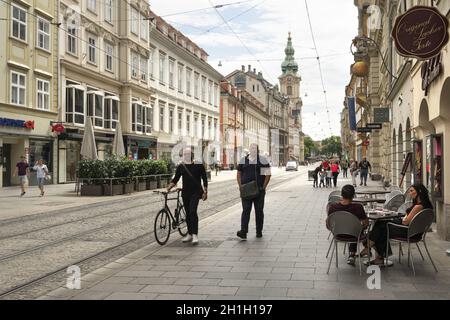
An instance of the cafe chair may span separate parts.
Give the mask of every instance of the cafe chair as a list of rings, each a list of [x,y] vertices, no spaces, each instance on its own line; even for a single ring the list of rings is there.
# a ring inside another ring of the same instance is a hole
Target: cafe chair
[[[393,211],[397,211],[400,206],[405,203],[405,199],[404,195],[400,193],[394,196],[384,203],[386,204],[383,205],[383,209],[385,209]]]
[[[406,210],[412,206],[413,204],[413,202],[411,201],[407,201],[401,205],[397,210],[397,212],[402,214],[406,214]]]
[[[330,228],[331,232],[333,236],[332,240],[332,244],[334,243],[333,249],[331,255],[327,272],[328,275],[330,269],[333,258],[334,253],[336,253],[336,268],[338,268],[338,242],[341,242],[345,244],[352,243],[357,243],[357,252],[359,252],[360,242],[364,240],[365,236],[363,233],[363,227],[360,220],[354,215],[349,212],[343,211],[336,211],[329,215],[328,220],[328,224]],[[362,274],[361,267],[361,257],[359,257],[359,267],[360,275]]]
[[[408,243],[408,266],[411,265],[413,273],[415,277],[415,270],[412,257],[411,247],[411,243],[415,243],[422,258],[424,260],[422,253],[419,246],[419,242],[423,242],[425,249],[430,260],[436,272],[438,271],[432,259],[426,244],[426,235],[430,227],[433,222],[434,216],[434,211],[431,209],[424,209],[415,215],[411,221],[409,225],[400,225],[389,222],[387,225],[387,253],[388,251],[390,241],[399,242],[399,263],[401,263],[400,258],[401,243]],[[389,226],[392,226],[392,228],[402,228],[407,230],[407,237],[391,237],[389,234]],[[418,235],[421,235],[419,239]]]
[[[329,198],[333,196],[337,196],[341,197],[341,191],[335,190],[337,191],[332,191],[329,195],[328,199],[331,199]]]
[[[330,195],[328,201],[329,205],[331,203],[335,203],[340,201],[342,198],[341,196],[335,195]]]

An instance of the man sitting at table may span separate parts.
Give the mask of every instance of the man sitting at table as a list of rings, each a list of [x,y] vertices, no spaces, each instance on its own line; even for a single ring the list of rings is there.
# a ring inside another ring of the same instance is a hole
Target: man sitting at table
[[[355,196],[355,188],[351,185],[346,185],[342,187],[341,194],[342,198],[339,202],[330,204],[328,208],[328,215],[334,212],[339,211],[346,211],[351,213],[357,217],[365,229],[368,225],[368,219],[363,206],[357,203],[353,203],[352,201]],[[355,265],[355,256],[357,249],[357,244],[352,242],[349,246],[349,256],[347,262],[350,265]],[[326,224],[328,229],[330,229],[328,223],[328,218]]]
[[[411,207],[406,210],[406,216],[402,218],[397,218],[390,222],[400,225],[409,225],[409,224],[416,214],[425,209],[434,209],[428,195],[428,191],[423,184],[418,183],[410,187],[408,191],[413,203]],[[370,262],[371,264],[382,265],[384,264],[384,258],[386,257],[387,237],[387,221],[377,221],[369,235],[370,247],[375,249],[376,253],[376,258]],[[390,238],[400,237],[405,238],[407,237],[408,230],[404,228],[399,228],[389,224],[389,234]],[[422,234],[418,234],[410,238],[416,240],[421,239]],[[361,255],[367,255],[368,251],[367,245],[365,245],[366,248],[361,253]],[[392,254],[390,246],[388,255]]]

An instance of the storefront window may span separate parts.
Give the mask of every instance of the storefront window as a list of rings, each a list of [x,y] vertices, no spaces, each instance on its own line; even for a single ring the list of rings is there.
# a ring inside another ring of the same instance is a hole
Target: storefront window
[[[66,140],[66,182],[75,182],[76,180],[76,175],[78,164],[80,160],[80,158],[81,142],[77,141]]]
[[[32,166],[37,160],[43,159],[49,170],[49,172],[53,172],[52,145],[53,144],[51,141],[37,140],[30,140],[29,145],[29,162]]]
[[[414,170],[413,168],[414,174],[414,183],[422,183],[422,164],[423,166],[422,157],[422,141],[416,140],[418,141],[414,141]]]
[[[443,156],[442,150],[443,146],[442,141],[442,135],[436,135],[432,137],[432,159],[431,176],[432,186],[431,191],[434,198],[442,198],[443,193],[442,190],[443,185],[442,164],[442,154]]]

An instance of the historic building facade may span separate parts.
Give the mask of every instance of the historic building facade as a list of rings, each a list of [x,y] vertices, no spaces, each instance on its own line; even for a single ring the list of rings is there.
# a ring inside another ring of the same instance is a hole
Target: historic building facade
[[[57,54],[58,43],[57,39],[56,8],[55,0],[43,0],[34,2],[16,1],[6,1],[1,4],[4,30],[0,34],[0,69],[4,79],[0,88],[0,187],[20,184],[18,178],[13,176],[15,166],[21,156],[25,156],[30,164],[34,164],[40,158],[44,159],[55,182],[56,165],[57,161],[55,140],[50,127],[52,121],[56,121],[58,113],[57,92],[58,88],[57,75]],[[31,186],[36,184],[36,174],[32,170],[29,182]]]

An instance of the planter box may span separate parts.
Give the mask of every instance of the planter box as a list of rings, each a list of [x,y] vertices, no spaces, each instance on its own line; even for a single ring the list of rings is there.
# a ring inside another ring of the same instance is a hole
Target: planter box
[[[113,183],[112,188],[112,195],[121,195],[124,193],[124,189],[123,184],[115,185]],[[107,196],[111,195],[110,185],[109,184],[105,184],[104,187],[104,195]]]
[[[158,188],[158,182],[156,180],[152,179],[153,180],[147,180],[147,190],[153,190]]]
[[[81,185],[81,196],[103,196],[103,185],[83,185],[85,184]]]
[[[140,181],[142,182],[137,182],[135,185],[135,189],[137,192],[146,191],[147,189],[147,182],[145,181]]]
[[[133,193],[134,191],[134,183],[125,183],[124,185],[123,183],[124,194],[126,194]]]
[[[162,177],[164,178],[160,178],[158,182],[158,188],[166,188],[170,181],[170,178],[168,178]]]

